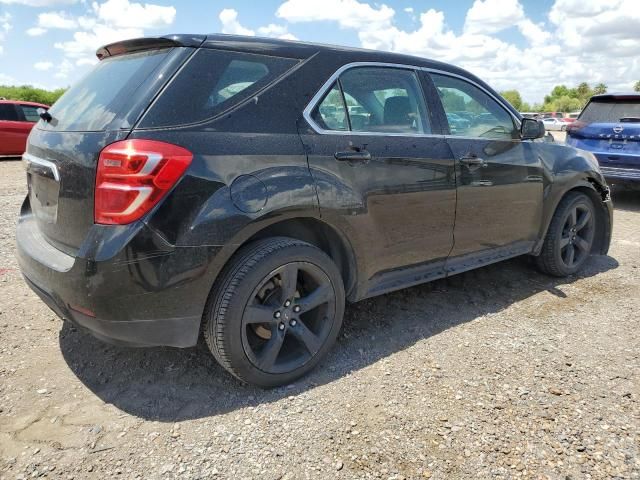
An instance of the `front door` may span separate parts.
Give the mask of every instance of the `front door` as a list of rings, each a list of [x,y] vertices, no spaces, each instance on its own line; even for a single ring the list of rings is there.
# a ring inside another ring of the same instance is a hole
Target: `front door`
[[[370,294],[392,289],[407,282],[400,267],[415,266],[416,281],[423,274],[423,281],[443,270],[446,258],[453,244],[453,228],[456,200],[454,162],[444,135],[434,134],[432,113],[427,109],[417,73],[411,69],[363,66],[346,70],[307,115],[308,126],[301,128],[301,138],[307,149],[310,168],[316,181],[321,213],[330,223],[338,224],[355,244],[353,249],[366,259],[361,263],[368,270],[359,272],[359,277],[369,284]]]
[[[531,141],[522,141],[512,115],[493,97],[483,89],[458,77],[432,73],[430,75],[440,100],[443,123],[449,128],[446,137],[456,162],[457,182],[457,205],[454,232],[455,243],[447,267],[447,271],[454,272],[472,268],[490,257],[497,259],[530,252],[538,235],[542,216],[543,175],[542,164]]]

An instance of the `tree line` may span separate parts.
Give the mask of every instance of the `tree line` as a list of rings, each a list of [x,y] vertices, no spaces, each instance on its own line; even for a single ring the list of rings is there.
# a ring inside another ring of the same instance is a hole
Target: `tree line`
[[[574,88],[569,88],[564,85],[558,85],[554,87],[550,94],[546,95],[543,102],[531,105],[523,100],[518,90],[507,90],[499,93],[519,111],[524,112],[567,112],[580,111],[584,107],[591,96],[598,94],[602,94],[607,92],[607,84],[601,83],[592,88],[587,82],[583,82]],[[640,92],[640,80],[634,84],[634,91]]]
[[[17,86],[12,86],[0,85],[0,97],[9,100],[26,101],[40,103],[48,105],[52,105],[67,89],[65,88],[61,88],[53,90],[48,90],[27,85]]]

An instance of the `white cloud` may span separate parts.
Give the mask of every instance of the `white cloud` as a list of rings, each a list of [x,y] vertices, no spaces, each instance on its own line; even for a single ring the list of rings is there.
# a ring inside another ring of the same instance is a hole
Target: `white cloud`
[[[465,18],[464,33],[494,33],[513,26],[525,18],[523,8],[518,0],[475,0],[472,6],[468,11]]]
[[[77,59],[75,63],[77,66],[90,65],[94,65],[98,63],[98,59],[94,56],[89,56],[91,57],[84,57]]]
[[[260,27],[257,30],[258,34],[263,36],[289,40],[298,40],[293,34],[289,33],[287,27],[283,25],[278,25],[273,23],[266,26]]]
[[[515,88],[521,91],[525,99],[532,102],[539,101],[557,84],[572,86],[584,81],[594,84],[603,81],[611,88],[627,88],[640,77],[640,11],[637,0],[611,0],[606,3],[599,0],[556,0],[549,11],[547,23],[534,23],[518,0],[475,0],[465,16],[465,23],[461,32],[455,32],[448,26],[443,12],[431,8],[425,11],[413,10],[419,17],[417,28],[404,30],[395,25],[395,12],[384,4],[354,0],[285,0],[276,12],[276,16],[290,22],[334,21],[339,27],[355,30],[363,47],[399,52],[449,62],[470,70],[499,90]],[[514,44],[499,38],[494,34],[513,27],[517,28],[524,40],[524,44]]]
[[[253,30],[246,28],[241,25],[237,19],[238,15],[237,11],[233,9],[223,9],[219,14],[219,19],[222,24],[222,33],[229,34],[245,35],[249,36],[253,36],[256,34]]]
[[[167,7],[153,4],[149,4],[133,3],[128,0],[108,0],[101,4],[94,2],[93,7],[99,20],[109,25],[119,28],[163,28],[171,25],[175,19],[176,9],[171,6]]]
[[[98,48],[110,43],[144,36],[147,29],[166,28],[174,22],[176,10],[173,6],[162,6],[154,4],[132,2],[128,0],[107,0],[100,3],[92,2],[89,12],[84,15],[71,17],[59,11],[57,17],[39,18],[38,26],[31,29],[33,35],[45,33],[37,29],[53,28],[47,26],[46,20],[59,28],[68,28],[76,30],[71,39],[54,43],[54,48],[61,50],[66,58],[61,65],[57,67],[55,77],[61,79],[68,79],[76,67],[90,65],[97,63],[95,53]]]
[[[40,36],[47,32],[48,31],[44,28],[38,27],[34,27],[27,29],[26,32],[29,36]]]
[[[8,13],[2,13],[0,16],[0,55],[2,55],[4,51],[3,43],[8,33],[12,28],[11,20],[12,16]]]
[[[327,21],[336,21],[342,28],[361,28],[369,30],[389,26],[396,11],[382,3],[378,8],[355,0],[287,0],[276,10],[276,16],[293,23],[298,22]]]
[[[405,9],[404,7],[404,12],[411,14],[414,13],[414,8],[412,7],[406,7]]]
[[[78,27],[78,23],[74,18],[64,11],[58,12],[46,12],[38,15],[38,27],[44,29],[74,29]]]
[[[79,31],[74,33],[73,40],[62,42],[55,42],[54,47],[63,51],[67,57],[78,59],[89,55],[93,55],[98,48],[104,45],[118,41],[143,36],[144,32],[140,29],[134,28],[117,29],[103,25],[97,25],[88,31]]]
[[[53,67],[53,63],[49,61],[42,61],[34,64],[33,66],[36,70],[45,71],[49,70]]]
[[[77,2],[77,0],[0,0],[0,4],[12,4],[28,6],[35,7],[48,7],[56,5],[60,5],[67,4],[65,5],[73,4]]]
[[[69,60],[65,59],[56,69],[56,73],[54,75],[55,78],[60,79],[66,79],[74,68],[74,66]]]

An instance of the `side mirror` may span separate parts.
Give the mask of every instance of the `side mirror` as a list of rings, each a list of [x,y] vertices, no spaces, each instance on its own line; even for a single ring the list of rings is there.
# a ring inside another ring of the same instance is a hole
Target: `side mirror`
[[[542,138],[545,134],[545,130],[544,123],[539,120],[528,118],[523,118],[521,124],[520,135],[523,140],[531,139],[535,139]]]

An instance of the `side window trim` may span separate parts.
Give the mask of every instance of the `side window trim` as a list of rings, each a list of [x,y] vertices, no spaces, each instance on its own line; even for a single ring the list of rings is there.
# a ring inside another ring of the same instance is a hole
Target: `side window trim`
[[[339,77],[336,80],[336,84],[340,92],[341,99],[345,114],[345,116],[347,123],[347,132],[352,132],[352,129],[350,116],[342,84]]]
[[[320,134],[365,135],[402,136],[431,137],[442,137],[442,134],[430,133],[431,134],[421,133],[406,133],[401,134],[393,133],[339,131],[327,130],[323,129],[314,122],[311,115],[316,106],[321,102],[327,92],[333,85],[342,73],[349,69],[363,66],[368,67],[388,67],[409,70],[413,70],[417,75],[420,81],[420,76],[417,72],[423,72],[441,74],[460,79],[478,88],[498,103],[510,116],[514,123],[514,128],[519,129],[521,121],[501,100],[481,85],[471,80],[464,76],[443,70],[427,67],[423,67],[412,65],[378,62],[353,62],[344,65],[339,68],[327,79],[316,93],[311,99],[303,111],[303,117],[315,132]],[[425,102],[428,100],[428,95],[424,92],[423,83],[419,81]]]
[[[419,78],[427,105],[431,118],[432,128],[433,132],[443,136],[449,135],[448,123],[446,120],[446,116],[436,88],[428,72],[421,70],[419,73]]]

